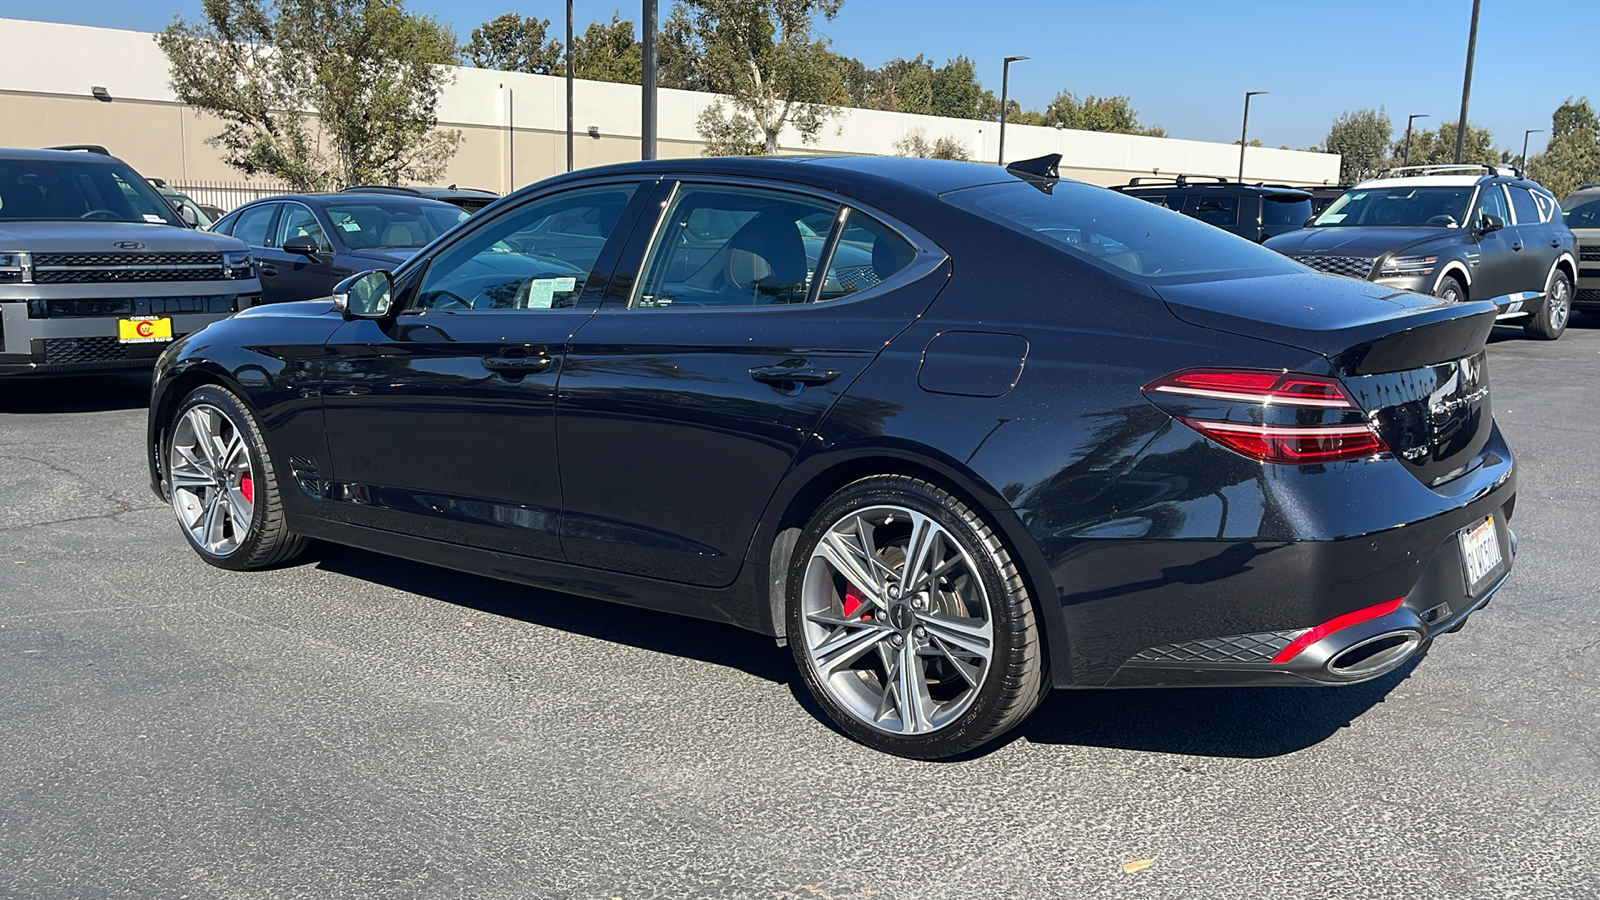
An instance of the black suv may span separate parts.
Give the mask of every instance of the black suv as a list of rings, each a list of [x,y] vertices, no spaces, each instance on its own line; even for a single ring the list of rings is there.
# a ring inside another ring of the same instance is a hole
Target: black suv
[[[453,184],[443,188],[382,185],[359,185],[346,188],[341,193],[378,193],[418,197],[446,202],[459,207],[470,213],[475,213],[489,205],[500,196],[496,193],[481,189],[461,188]]]
[[[1311,194],[1304,190],[1282,185],[1236,183],[1221,177],[1180,175],[1175,178],[1139,177],[1112,189],[1180,212],[1256,242],[1301,228],[1312,215]]]
[[[1345,192],[1304,230],[1270,239],[1265,245],[1321,272],[1358,278],[1455,301],[1491,299],[1500,309],[1500,319],[1517,319],[1529,336],[1547,340],[1559,339],[1569,320],[1579,256],[1575,237],[1562,218],[1553,195],[1509,166],[1467,165],[1391,168]]]

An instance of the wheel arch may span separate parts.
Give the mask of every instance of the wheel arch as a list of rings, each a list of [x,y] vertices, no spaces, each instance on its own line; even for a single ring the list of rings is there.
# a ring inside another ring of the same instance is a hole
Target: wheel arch
[[[1444,279],[1450,276],[1456,277],[1470,297],[1472,281],[1470,270],[1466,263],[1458,259],[1449,259],[1441,269],[1433,284],[1433,292],[1437,292]]]
[[[786,640],[785,608],[788,574],[801,531],[818,508],[832,495],[855,480],[878,475],[900,475],[924,479],[950,492],[968,506],[1004,541],[1033,602],[1047,665],[1046,684],[1050,684],[1051,673],[1067,672],[1065,624],[1059,606],[1048,601],[1057,597],[1057,589],[1044,560],[1014,509],[980,477],[959,463],[921,446],[892,444],[833,449],[801,461],[776,491],[757,531],[747,561],[765,565],[768,576],[757,605],[770,635]]]
[[[1556,271],[1561,271],[1567,275],[1571,287],[1576,289],[1578,274],[1577,262],[1571,253],[1563,251],[1555,260],[1546,281],[1547,290],[1551,279]]]

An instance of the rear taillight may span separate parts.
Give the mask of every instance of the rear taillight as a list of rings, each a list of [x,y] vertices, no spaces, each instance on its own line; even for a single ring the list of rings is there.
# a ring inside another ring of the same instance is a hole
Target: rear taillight
[[[1146,384],[1143,391],[1182,422],[1208,438],[1240,454],[1266,463],[1301,465],[1370,457],[1388,449],[1341,383],[1334,378],[1281,371],[1230,369],[1187,369]]]

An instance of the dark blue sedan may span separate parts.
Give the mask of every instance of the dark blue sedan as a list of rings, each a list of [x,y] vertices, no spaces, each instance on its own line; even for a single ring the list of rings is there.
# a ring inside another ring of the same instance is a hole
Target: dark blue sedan
[[[248,243],[259,266],[263,303],[305,300],[328,296],[336,283],[356,272],[379,269],[392,270],[470,214],[456,205],[415,197],[350,194],[296,194],[258,200],[234,210],[210,230],[231,235]]]

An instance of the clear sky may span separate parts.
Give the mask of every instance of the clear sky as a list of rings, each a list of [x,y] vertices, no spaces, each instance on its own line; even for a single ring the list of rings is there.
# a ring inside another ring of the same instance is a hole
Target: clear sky
[[[1129,96],[1143,123],[1162,125],[1174,137],[1219,141],[1237,140],[1244,90],[1271,91],[1251,102],[1251,136],[1270,146],[1320,144],[1331,121],[1343,110],[1383,106],[1401,130],[1408,113],[1430,113],[1419,128],[1457,119],[1472,0],[1130,0],[1069,3],[1062,0],[846,0],[840,16],[820,26],[838,51],[874,67],[891,58],[926,55],[939,63],[961,53],[977,61],[980,80],[998,93],[1003,56],[1030,56],[1012,67],[1011,95],[1026,107],[1041,107],[1059,90]],[[1524,128],[1549,128],[1551,111],[1568,96],[1587,95],[1600,104],[1600,68],[1594,65],[1593,39],[1600,34],[1600,0],[1483,0],[1470,119],[1492,129],[1497,147],[1519,152]],[[176,17],[197,18],[201,0],[0,0],[0,16],[155,31]],[[475,25],[509,10],[548,19],[559,33],[565,4],[551,0],[408,0],[408,7],[449,23],[463,40]],[[575,0],[578,28],[616,12],[638,22],[640,4]],[[1539,152],[1545,136],[1535,134],[1529,152]],[[659,0],[663,19],[673,0]]]

